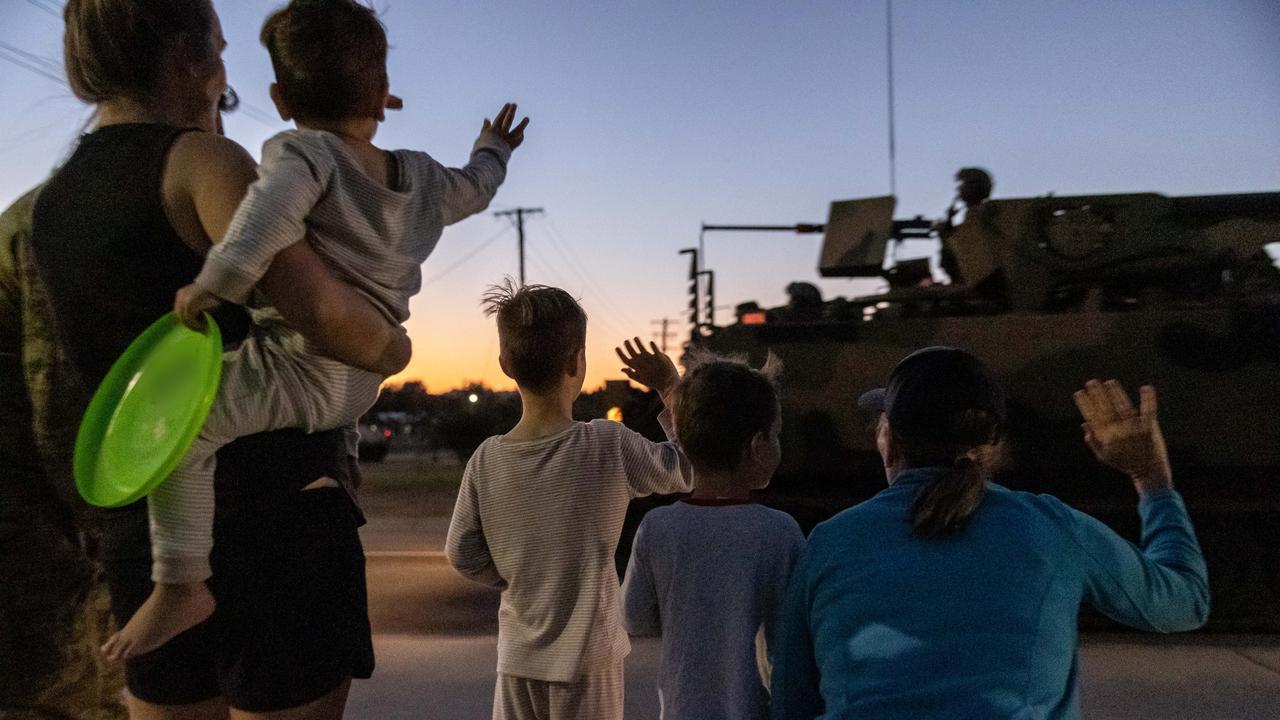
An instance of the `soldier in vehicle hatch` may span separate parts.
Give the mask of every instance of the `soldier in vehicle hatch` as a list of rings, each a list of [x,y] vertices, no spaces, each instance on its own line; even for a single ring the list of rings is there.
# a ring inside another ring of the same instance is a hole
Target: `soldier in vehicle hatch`
[[[945,218],[937,227],[942,243],[940,265],[950,278],[953,284],[961,284],[965,282],[954,251],[949,242],[956,229],[955,217],[959,212],[960,203],[964,204],[966,213],[965,222],[969,221],[971,213],[991,196],[994,184],[990,173],[979,167],[966,167],[959,170],[955,176],[957,195],[947,210]]]
[[[961,168],[956,174],[957,195],[937,229],[941,242],[940,265],[948,275],[953,286],[969,286],[977,297],[1002,305],[1007,303],[1006,281],[993,247],[982,235],[995,230],[984,221],[988,208],[986,204],[994,185],[990,172],[978,167]],[[959,211],[960,202],[965,206],[964,222],[958,224],[953,220]]]

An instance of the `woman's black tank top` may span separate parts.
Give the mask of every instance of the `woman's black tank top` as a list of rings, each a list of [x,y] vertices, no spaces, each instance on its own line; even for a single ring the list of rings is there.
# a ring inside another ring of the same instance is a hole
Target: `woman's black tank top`
[[[33,211],[32,244],[36,261],[48,292],[60,341],[87,388],[95,388],[119,355],[138,334],[172,308],[175,291],[192,281],[201,268],[202,257],[182,240],[167,219],[162,200],[162,181],[167,155],[175,140],[188,129],[152,124],[108,125],[84,136],[68,161],[56,172],[39,195]],[[246,330],[242,310],[217,314],[225,338],[234,340]]]
[[[167,155],[176,139],[190,130],[155,124],[123,124],[103,127],[83,137],[74,153],[41,190],[34,208],[31,241],[38,270],[45,284],[60,344],[90,391],[96,388],[116,359],[139,333],[172,308],[175,292],[193,280],[202,266],[202,256],[183,242],[168,220],[162,201],[162,181]],[[323,474],[345,482],[349,473],[342,430],[306,436],[301,430],[283,430],[238,440],[220,452],[218,479],[219,513],[239,507],[234,499],[274,493],[291,494]],[[215,314],[225,343],[239,342],[246,335],[250,322],[244,308],[227,304]],[[145,550],[145,533],[137,543]]]

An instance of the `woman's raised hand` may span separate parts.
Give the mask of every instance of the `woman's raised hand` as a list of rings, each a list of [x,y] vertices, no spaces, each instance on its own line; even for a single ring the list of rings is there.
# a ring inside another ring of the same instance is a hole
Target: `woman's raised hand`
[[[1100,461],[1130,476],[1139,492],[1173,485],[1165,442],[1157,420],[1157,399],[1155,387],[1141,386],[1139,408],[1135,409],[1123,387],[1115,380],[1089,380],[1084,388],[1072,396],[1083,418],[1084,441]]]

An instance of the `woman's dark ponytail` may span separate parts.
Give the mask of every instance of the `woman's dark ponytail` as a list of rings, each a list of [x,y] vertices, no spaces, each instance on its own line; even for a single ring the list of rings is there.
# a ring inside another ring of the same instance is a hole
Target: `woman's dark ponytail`
[[[954,534],[963,530],[985,496],[987,478],[998,461],[999,453],[997,445],[999,430],[997,418],[982,410],[967,410],[953,418],[950,436],[939,442],[925,444],[908,442],[896,437],[910,467],[944,467],[948,469],[925,481],[916,493],[911,509],[912,533],[925,537]]]

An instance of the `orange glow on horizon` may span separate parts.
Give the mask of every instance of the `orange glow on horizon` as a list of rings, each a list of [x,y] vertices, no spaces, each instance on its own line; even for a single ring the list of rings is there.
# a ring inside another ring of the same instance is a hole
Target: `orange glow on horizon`
[[[502,372],[498,363],[496,337],[491,342],[488,337],[472,336],[450,338],[444,342],[428,333],[415,332],[410,327],[410,333],[414,343],[413,357],[404,371],[387,379],[384,385],[397,386],[413,381],[421,381],[430,393],[441,393],[478,384],[497,391],[516,390],[516,384]],[[603,387],[606,380],[625,380],[612,344],[592,345],[589,340],[584,392],[592,392]]]

